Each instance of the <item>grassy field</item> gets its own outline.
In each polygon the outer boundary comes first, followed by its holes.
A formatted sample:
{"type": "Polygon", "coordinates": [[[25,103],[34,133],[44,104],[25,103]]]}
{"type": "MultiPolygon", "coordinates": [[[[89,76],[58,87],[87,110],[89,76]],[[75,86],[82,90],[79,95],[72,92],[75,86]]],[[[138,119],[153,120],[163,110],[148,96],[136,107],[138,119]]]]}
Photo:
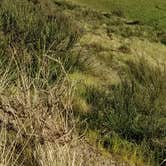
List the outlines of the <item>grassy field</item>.
{"type": "MultiPolygon", "coordinates": [[[[165,161],[166,151],[166,45],[166,40],[158,35],[159,31],[155,27],[139,24],[128,24],[128,20],[121,17],[124,13],[114,5],[114,14],[105,13],[60,0],[0,0],[0,7],[0,166],[79,166],[110,166],[115,165],[122,166],[160,166],[165,161]]],[[[105,8],[109,11],[109,5],[103,0],[103,7],[97,4],[96,8],[105,8]]],[[[96,1],[90,1],[92,6],[96,1]]]]}
{"type": "Polygon", "coordinates": [[[166,29],[166,1],[164,0],[73,0],[74,2],[78,2],[82,4],[87,5],[93,8],[108,12],[118,12],[129,18],[136,20],[139,20],[144,23],[157,26],[164,29],[165,27],[166,29]]]}

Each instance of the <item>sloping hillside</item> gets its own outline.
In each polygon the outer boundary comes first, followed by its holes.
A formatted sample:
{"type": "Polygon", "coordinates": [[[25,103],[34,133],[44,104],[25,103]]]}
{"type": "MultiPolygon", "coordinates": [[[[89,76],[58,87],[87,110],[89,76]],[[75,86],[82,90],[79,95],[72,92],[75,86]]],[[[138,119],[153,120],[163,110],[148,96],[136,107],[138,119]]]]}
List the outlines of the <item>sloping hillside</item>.
{"type": "Polygon", "coordinates": [[[1,0],[0,5],[0,125],[1,131],[0,136],[0,165],[33,165],[52,166],[85,165],[112,166],[116,165],[135,166],[157,166],[164,161],[166,154],[166,65],[166,58],[165,33],[163,29],[157,29],[153,26],[122,17],[116,13],[110,13],[94,10],[68,1],[48,0],[13,0],[1,0]]]}
{"type": "Polygon", "coordinates": [[[92,1],[86,0],[67,0],[89,6],[98,10],[109,12],[113,12],[115,14],[135,20],[142,22],[142,23],[154,26],[156,26],[156,28],[160,28],[165,29],[166,27],[166,4],[165,0],[140,0],[115,0],[117,1],[111,0],[90,0],[92,1]]]}

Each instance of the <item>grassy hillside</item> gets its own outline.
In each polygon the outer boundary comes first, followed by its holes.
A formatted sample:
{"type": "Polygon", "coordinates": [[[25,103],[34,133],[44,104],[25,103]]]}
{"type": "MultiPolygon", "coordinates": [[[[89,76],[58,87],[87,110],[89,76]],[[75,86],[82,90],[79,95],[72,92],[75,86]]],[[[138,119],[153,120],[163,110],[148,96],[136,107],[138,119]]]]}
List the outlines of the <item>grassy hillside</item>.
{"type": "Polygon", "coordinates": [[[165,34],[164,30],[148,24],[133,23],[130,18],[125,18],[116,12],[111,13],[103,12],[81,6],[66,1],[52,0],[1,0],[0,5],[0,165],[9,166],[19,165],[32,166],[75,166],[79,165],[88,166],[115,166],[158,166],[163,163],[166,155],[166,58],[165,34]]]}
{"type": "Polygon", "coordinates": [[[166,29],[166,4],[165,0],[121,0],[89,0],[71,0],[77,2],[103,11],[109,12],[113,12],[132,19],[136,20],[140,20],[141,22],[156,26],[164,29],[165,27],[166,29]]]}

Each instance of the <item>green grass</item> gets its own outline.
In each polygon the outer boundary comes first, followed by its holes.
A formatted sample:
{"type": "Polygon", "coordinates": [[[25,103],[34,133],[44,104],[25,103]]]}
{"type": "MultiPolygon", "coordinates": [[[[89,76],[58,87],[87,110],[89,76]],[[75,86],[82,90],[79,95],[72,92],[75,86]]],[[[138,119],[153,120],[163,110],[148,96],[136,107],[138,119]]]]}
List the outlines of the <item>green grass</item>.
{"type": "MultiPolygon", "coordinates": [[[[129,155],[128,157],[135,157],[130,154],[136,150],[137,161],[142,158],[148,163],[150,160],[151,165],[158,165],[164,158],[166,154],[165,147],[165,137],[166,129],[164,125],[165,123],[166,109],[165,98],[166,98],[165,94],[166,84],[165,85],[166,72],[161,70],[160,67],[154,67],[150,66],[145,60],[142,59],[134,62],[130,60],[126,62],[127,66],[127,69],[123,68],[123,73],[125,70],[125,74],[120,74],[121,79],[121,83],[117,85],[113,86],[108,85],[107,90],[100,87],[87,87],[85,98],[87,103],[91,105],[92,111],[87,113],[83,113],[83,119],[87,119],[88,127],[90,129],[98,132],[98,141],[103,142],[103,146],[106,148],[119,153],[124,157],[124,154],[129,155]],[[116,134],[120,139],[119,145],[114,139],[116,134]],[[131,147],[127,150],[124,149],[128,147],[126,146],[131,147]],[[134,148],[139,147],[137,150],[134,148]],[[117,148],[115,151],[115,145],[117,148]]],[[[136,160],[135,163],[139,164],[136,160]]]]}
{"type": "Polygon", "coordinates": [[[142,22],[150,25],[154,25],[158,27],[163,29],[166,28],[166,4],[165,0],[121,0],[72,0],[72,1],[81,3],[82,4],[89,6],[92,8],[98,9],[103,11],[108,12],[120,13],[128,18],[135,20],[138,20],[142,22]]]}

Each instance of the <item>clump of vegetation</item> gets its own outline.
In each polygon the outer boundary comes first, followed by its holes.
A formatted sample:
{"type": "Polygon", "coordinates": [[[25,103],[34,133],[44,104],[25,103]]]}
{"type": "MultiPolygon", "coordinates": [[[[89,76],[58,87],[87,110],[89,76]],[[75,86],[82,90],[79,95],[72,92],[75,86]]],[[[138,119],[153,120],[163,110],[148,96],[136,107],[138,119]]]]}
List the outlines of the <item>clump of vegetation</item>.
{"type": "MultiPolygon", "coordinates": [[[[139,146],[139,151],[143,154],[134,154],[147,160],[147,164],[150,160],[152,163],[156,159],[155,165],[163,161],[166,154],[165,148],[165,144],[164,140],[166,135],[165,120],[166,111],[165,98],[166,98],[165,93],[166,86],[165,81],[166,75],[165,66],[163,70],[158,66],[154,67],[149,66],[145,60],[140,60],[135,62],[131,61],[126,62],[127,66],[126,71],[124,76],[124,68],[120,74],[121,82],[120,84],[108,87],[108,90],[92,88],[87,89],[87,103],[92,105],[92,111],[86,114],[82,115],[83,119],[87,117],[88,127],[92,130],[99,131],[98,141],[103,140],[103,146],[108,149],[114,150],[114,146],[117,146],[118,150],[117,151],[121,154],[120,150],[123,146],[123,141],[127,141],[131,151],[135,151],[135,147],[139,146]],[[113,144],[115,143],[113,138],[117,138],[117,135],[121,141],[120,140],[120,145],[115,145],[113,144]],[[105,135],[107,137],[102,137],[105,135]]],[[[126,153],[130,153],[128,150],[126,153]]]]}
{"type": "MultiPolygon", "coordinates": [[[[25,63],[24,68],[28,69],[30,74],[34,76],[38,73],[42,64],[43,66],[42,71],[45,72],[44,70],[51,71],[47,77],[49,77],[48,80],[53,80],[57,77],[58,71],[52,69],[57,66],[53,60],[51,62],[46,60],[44,61],[46,55],[56,59],[58,58],[65,62],[65,66],[67,69],[67,55],[78,37],[78,30],[74,30],[71,22],[66,16],[59,12],[51,17],[49,14],[43,13],[42,8],[34,5],[31,3],[26,1],[24,2],[17,1],[13,3],[9,1],[2,1],[2,9],[0,13],[0,17],[1,23],[0,27],[1,31],[2,45],[1,50],[1,59],[4,63],[8,63],[12,56],[18,61],[22,64],[25,63]],[[19,57],[22,56],[22,58],[19,57]]],[[[14,63],[12,64],[11,70],[15,71],[14,70],[16,67],[14,63]]],[[[43,73],[39,73],[42,75],[43,73]]]]}
{"type": "MultiPolygon", "coordinates": [[[[0,132],[0,164],[7,166],[8,165],[39,165],[46,161],[41,161],[40,151],[47,142],[53,142],[58,146],[63,146],[70,142],[72,136],[70,130],[74,129],[74,120],[71,112],[70,91],[72,91],[72,86],[67,78],[66,72],[69,61],[68,55],[78,36],[78,30],[75,30],[72,25],[72,21],[60,12],[51,17],[43,11],[44,4],[35,5],[27,0],[22,1],[16,0],[14,2],[10,0],[1,1],[0,12],[0,36],[1,40],[0,45],[0,132]]],[[[45,149],[48,154],[50,149],[45,149]]],[[[61,152],[58,150],[55,155],[61,152]]]]}

